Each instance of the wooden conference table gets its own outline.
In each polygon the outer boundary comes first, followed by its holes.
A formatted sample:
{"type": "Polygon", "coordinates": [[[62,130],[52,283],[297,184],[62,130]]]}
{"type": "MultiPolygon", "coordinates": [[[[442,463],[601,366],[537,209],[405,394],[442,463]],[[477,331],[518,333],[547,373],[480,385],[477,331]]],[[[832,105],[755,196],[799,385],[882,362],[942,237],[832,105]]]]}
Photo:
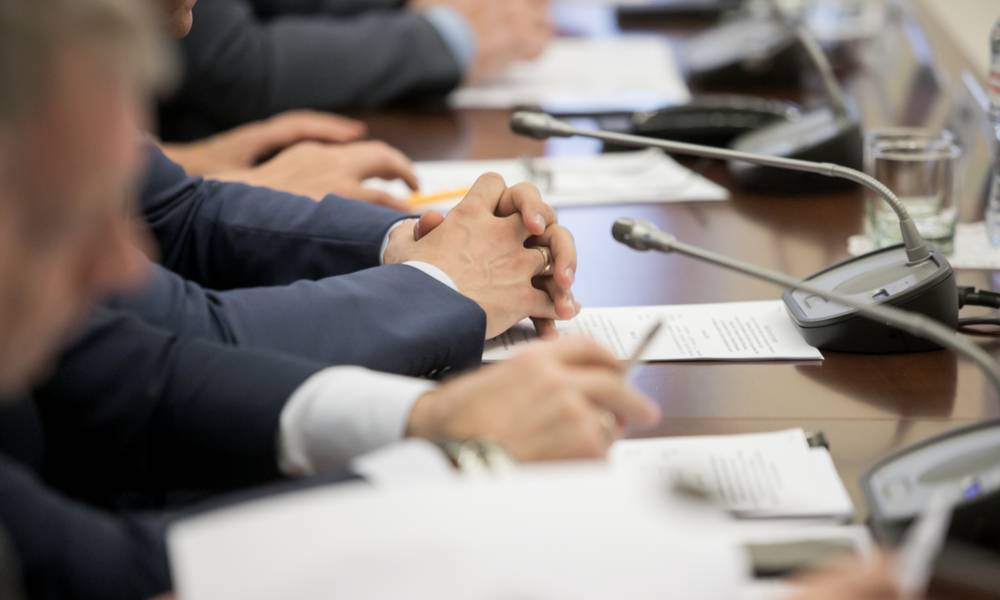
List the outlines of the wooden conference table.
{"type": "MultiPolygon", "coordinates": [[[[862,519],[867,514],[857,481],[864,471],[888,453],[921,439],[1000,414],[1000,401],[973,364],[944,350],[917,354],[878,356],[827,353],[822,363],[661,363],[642,366],[636,384],[660,404],[665,419],[655,430],[634,433],[639,436],[742,433],[796,427],[825,432],[838,468],[862,519]]],[[[580,257],[575,294],[586,307],[776,299],[781,291],[770,285],[681,257],[631,251],[611,240],[610,225],[617,216],[647,217],[682,240],[802,278],[846,257],[846,239],[862,229],[864,198],[859,190],[793,195],[748,194],[734,187],[723,166],[704,161],[687,161],[688,166],[733,190],[732,202],[723,202],[570,208],[560,210],[559,220],[575,234],[580,257]]],[[[980,220],[989,158],[989,132],[981,127],[986,114],[967,98],[962,73],[968,67],[953,46],[919,8],[903,2],[879,39],[854,46],[846,55],[848,66],[837,71],[859,106],[866,126],[948,124],[960,117],[959,136],[966,150],[961,220],[980,220]]],[[[394,144],[416,160],[505,158],[544,154],[545,144],[512,135],[508,129],[509,111],[394,111],[359,115],[369,123],[372,135],[394,144]]],[[[805,78],[778,86],[710,91],[748,92],[793,99],[806,104],[822,101],[816,80],[805,78]]],[[[618,24],[625,30],[655,30],[677,41],[706,24],[693,22],[669,23],[648,19],[618,24]]],[[[997,273],[958,271],[958,283],[1000,289],[997,273]]],[[[1000,358],[1000,343],[986,338],[981,341],[1000,358]]]]}

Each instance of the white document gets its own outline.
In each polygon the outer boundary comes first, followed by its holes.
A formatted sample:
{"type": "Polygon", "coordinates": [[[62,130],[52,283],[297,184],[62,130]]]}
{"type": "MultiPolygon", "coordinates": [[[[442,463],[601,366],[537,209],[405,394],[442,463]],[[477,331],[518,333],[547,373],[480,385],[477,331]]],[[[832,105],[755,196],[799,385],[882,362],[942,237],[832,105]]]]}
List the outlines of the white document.
{"type": "Polygon", "coordinates": [[[617,441],[611,448],[610,459],[615,467],[652,475],[703,491],[722,507],[744,517],[808,518],[825,517],[847,520],[853,515],[853,506],[826,448],[811,448],[801,428],[769,433],[720,436],[697,436],[617,441]]]}
{"type": "MultiPolygon", "coordinates": [[[[555,207],[625,203],[646,203],[727,200],[730,196],[728,190],[684,167],[660,151],[651,149],[642,151],[568,157],[538,158],[514,160],[429,161],[415,163],[415,171],[421,186],[421,194],[428,195],[471,187],[479,176],[487,172],[498,172],[508,185],[528,181],[538,186],[546,202],[555,207]]],[[[373,179],[365,182],[366,186],[381,189],[401,198],[409,197],[410,192],[403,182],[373,179]]],[[[462,197],[456,196],[436,203],[414,208],[418,210],[448,210],[460,201],[462,197]]]]}
{"type": "MultiPolygon", "coordinates": [[[[584,308],[577,317],[569,321],[556,321],[557,330],[564,334],[579,334],[591,337],[609,349],[621,359],[629,358],[655,320],[663,320],[663,327],[640,358],[645,361],[733,360],[777,360],[782,359],[819,360],[823,358],[819,350],[806,343],[794,326],[781,301],[755,301],[749,302],[602,308],[584,308]]],[[[535,329],[527,320],[486,343],[483,360],[494,361],[508,359],[524,344],[536,339],[535,329]]]]}
{"type": "MultiPolygon", "coordinates": [[[[956,226],[953,253],[947,257],[954,268],[961,269],[992,270],[1000,269],[1000,248],[992,246],[989,240],[984,222],[960,223],[956,226]]],[[[848,243],[848,253],[855,256],[874,250],[874,242],[864,234],[850,236],[848,243]]]]}
{"type": "Polygon", "coordinates": [[[552,41],[542,55],[534,60],[514,64],[501,74],[489,80],[459,88],[449,98],[449,103],[455,108],[513,108],[520,105],[535,106],[555,106],[590,111],[639,110],[688,101],[690,94],[669,44],[660,36],[619,36],[613,37],[558,38],[552,41]]]}
{"type": "Polygon", "coordinates": [[[168,532],[168,549],[177,596],[186,600],[382,600],[386,599],[471,600],[521,599],[578,600],[617,598],[659,600],[667,589],[673,597],[695,600],[734,598],[747,581],[746,559],[726,533],[727,520],[718,512],[670,498],[662,490],[616,473],[603,466],[561,466],[509,477],[382,490],[360,486],[321,488],[256,502],[179,522],[168,532]]]}

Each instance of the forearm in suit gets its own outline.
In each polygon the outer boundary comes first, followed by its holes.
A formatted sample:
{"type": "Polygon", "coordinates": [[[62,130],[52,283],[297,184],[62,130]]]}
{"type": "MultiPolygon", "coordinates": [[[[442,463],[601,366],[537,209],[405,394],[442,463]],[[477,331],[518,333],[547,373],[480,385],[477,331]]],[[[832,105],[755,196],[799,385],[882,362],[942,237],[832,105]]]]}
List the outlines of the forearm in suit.
{"type": "Polygon", "coordinates": [[[283,355],[230,347],[199,339],[178,337],[124,314],[102,308],[89,321],[84,331],[61,356],[49,379],[35,390],[34,398],[45,435],[44,475],[47,481],[76,496],[107,505],[126,494],[150,497],[179,490],[230,490],[279,478],[277,443],[281,412],[292,393],[322,365],[283,355]]]}
{"type": "Polygon", "coordinates": [[[269,189],[188,177],[180,167],[165,157],[155,145],[149,143],[149,168],[141,195],[141,208],[144,219],[151,229],[164,266],[182,276],[214,289],[278,285],[304,279],[318,279],[377,266],[382,243],[390,227],[404,217],[395,211],[330,195],[321,202],[269,189]]]}
{"type": "Polygon", "coordinates": [[[73,501],[42,484],[34,474],[8,458],[0,455],[0,519],[7,531],[19,560],[26,590],[31,600],[68,600],[98,598],[105,600],[146,600],[169,589],[169,571],[163,545],[167,517],[163,515],[115,516],[73,501]]]}
{"type": "Polygon", "coordinates": [[[213,0],[196,6],[193,32],[181,43],[186,75],[179,91],[162,106],[161,130],[166,140],[188,139],[293,109],[339,110],[377,107],[397,100],[446,94],[459,84],[463,70],[444,39],[424,16],[410,11],[375,11],[348,18],[291,15],[261,19],[246,0],[213,0]]]}
{"type": "Polygon", "coordinates": [[[337,16],[353,15],[367,11],[378,10],[394,10],[404,8],[406,4],[406,0],[253,0],[254,9],[258,15],[271,16],[297,14],[323,14],[337,16]]]}
{"type": "Polygon", "coordinates": [[[28,595],[34,600],[145,600],[168,591],[172,588],[166,549],[166,530],[171,522],[181,517],[251,499],[355,479],[347,472],[327,473],[322,476],[243,492],[239,495],[215,499],[211,503],[175,512],[109,513],[80,502],[44,485],[33,473],[0,454],[0,522],[6,529],[18,558],[28,595]]]}
{"type": "Polygon", "coordinates": [[[221,292],[206,289],[160,267],[155,267],[149,284],[141,291],[111,300],[111,307],[136,315],[148,323],[187,336],[197,336],[241,347],[280,351],[327,364],[363,366],[374,370],[412,376],[433,376],[439,373],[479,366],[485,334],[485,314],[476,303],[416,269],[405,265],[389,265],[316,281],[305,280],[286,286],[241,289],[221,292]]]}

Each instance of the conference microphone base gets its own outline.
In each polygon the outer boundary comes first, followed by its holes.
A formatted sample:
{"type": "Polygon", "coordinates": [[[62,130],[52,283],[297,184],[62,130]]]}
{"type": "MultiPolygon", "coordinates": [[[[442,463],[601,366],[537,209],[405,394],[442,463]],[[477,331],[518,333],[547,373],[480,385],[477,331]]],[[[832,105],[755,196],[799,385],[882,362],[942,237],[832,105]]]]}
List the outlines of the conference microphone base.
{"type": "MultiPolygon", "coordinates": [[[[955,274],[947,259],[938,251],[932,249],[930,259],[915,265],[909,265],[902,244],[882,249],[839,263],[808,277],[804,280],[825,290],[847,296],[854,300],[872,304],[886,305],[927,316],[952,329],[957,327],[959,306],[955,274]]],[[[941,348],[934,343],[862,316],[856,311],[806,292],[788,290],[782,295],[789,314],[805,340],[821,350],[852,353],[883,354],[935,350],[941,348]]]]}

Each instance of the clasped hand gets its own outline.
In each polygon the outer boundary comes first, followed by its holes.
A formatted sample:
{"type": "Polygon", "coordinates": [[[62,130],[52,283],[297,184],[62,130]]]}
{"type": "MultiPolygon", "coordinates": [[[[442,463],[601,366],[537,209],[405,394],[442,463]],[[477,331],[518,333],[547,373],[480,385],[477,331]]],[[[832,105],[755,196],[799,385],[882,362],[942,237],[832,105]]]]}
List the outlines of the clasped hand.
{"type": "Polygon", "coordinates": [[[554,319],[571,319],[578,313],[580,308],[571,291],[576,269],[576,249],[571,233],[557,222],[555,211],[543,201],[537,188],[525,183],[507,187],[503,179],[495,173],[487,173],[479,178],[462,201],[444,217],[437,213],[427,213],[418,221],[393,230],[384,258],[387,264],[409,261],[422,261],[436,266],[451,278],[460,292],[477,303],[486,312],[486,338],[496,337],[526,317],[531,317],[541,335],[547,337],[555,336],[554,319]],[[551,268],[543,273],[547,257],[534,247],[545,247],[551,252],[551,268]]]}

